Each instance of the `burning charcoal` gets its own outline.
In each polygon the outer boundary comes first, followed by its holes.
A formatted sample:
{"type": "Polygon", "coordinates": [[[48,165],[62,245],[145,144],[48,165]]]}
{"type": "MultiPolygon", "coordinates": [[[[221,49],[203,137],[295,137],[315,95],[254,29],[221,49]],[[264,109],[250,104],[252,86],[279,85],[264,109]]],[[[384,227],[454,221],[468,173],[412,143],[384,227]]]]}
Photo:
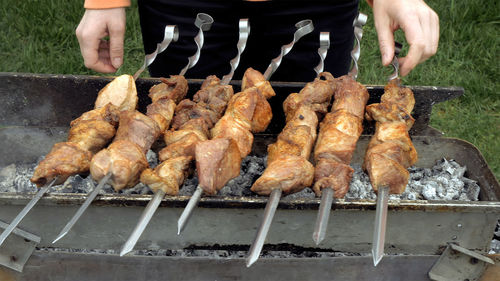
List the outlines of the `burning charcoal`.
{"type": "Polygon", "coordinates": [[[179,193],[180,196],[189,196],[193,194],[198,184],[198,179],[196,175],[194,175],[194,176],[185,180],[183,186],[180,188],[179,193]]]}
{"type": "Polygon", "coordinates": [[[316,196],[312,189],[308,188],[305,188],[299,192],[288,195],[283,197],[284,200],[292,200],[304,198],[315,198],[316,196]]]}
{"type": "Polygon", "coordinates": [[[149,165],[151,169],[154,169],[158,164],[158,158],[156,153],[151,150],[148,150],[147,154],[146,152],[146,158],[149,165]]]}

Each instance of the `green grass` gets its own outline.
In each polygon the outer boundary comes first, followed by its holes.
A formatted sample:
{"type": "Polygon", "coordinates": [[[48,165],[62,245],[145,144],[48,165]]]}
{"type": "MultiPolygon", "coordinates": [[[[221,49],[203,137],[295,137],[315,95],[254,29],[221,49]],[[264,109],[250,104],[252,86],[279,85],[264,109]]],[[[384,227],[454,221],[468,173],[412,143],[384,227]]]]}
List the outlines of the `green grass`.
{"type": "MultiPolygon", "coordinates": [[[[478,147],[498,179],[500,175],[500,107],[500,95],[497,91],[498,85],[500,53],[499,46],[500,5],[498,1],[470,1],[435,0],[426,2],[439,14],[441,34],[438,54],[416,68],[402,83],[409,85],[462,86],[465,90],[465,95],[457,99],[438,104],[434,107],[430,125],[444,132],[446,136],[455,137],[469,141],[478,147]]],[[[0,9],[0,71],[63,74],[101,75],[85,68],[74,32],[83,13],[82,1],[44,0],[21,1],[3,0],[0,9]]],[[[381,67],[380,57],[371,9],[361,0],[361,11],[369,15],[369,20],[364,29],[359,81],[365,84],[384,84],[391,69],[381,67]]],[[[143,52],[136,1],[133,1],[133,6],[128,9],[124,64],[116,74],[133,73],[142,64],[143,52]]],[[[404,34],[397,32],[397,40],[404,42],[404,34]]]]}

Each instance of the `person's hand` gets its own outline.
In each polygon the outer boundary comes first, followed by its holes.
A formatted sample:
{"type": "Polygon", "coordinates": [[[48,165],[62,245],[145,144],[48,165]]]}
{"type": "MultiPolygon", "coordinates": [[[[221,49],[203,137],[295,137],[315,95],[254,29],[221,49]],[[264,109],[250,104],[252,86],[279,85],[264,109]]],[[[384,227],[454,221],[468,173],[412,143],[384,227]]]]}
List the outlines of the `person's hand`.
{"type": "Polygon", "coordinates": [[[389,65],[394,55],[394,32],[400,28],[404,31],[406,39],[409,45],[409,50],[406,57],[399,58],[400,68],[400,74],[403,76],[407,75],[416,65],[426,60],[437,52],[439,37],[439,19],[437,14],[422,0],[374,0],[372,5],[373,9],[375,25],[377,31],[380,49],[382,57],[382,64],[385,66],[389,65]]]}
{"type": "Polygon", "coordinates": [[[90,69],[94,70],[98,72],[109,73],[115,72],[123,64],[123,46],[125,30],[126,15],[125,8],[113,8],[111,9],[87,9],[84,14],[76,30],[76,36],[77,36],[85,66],[90,69]],[[102,39],[109,35],[109,41],[102,39]]]}

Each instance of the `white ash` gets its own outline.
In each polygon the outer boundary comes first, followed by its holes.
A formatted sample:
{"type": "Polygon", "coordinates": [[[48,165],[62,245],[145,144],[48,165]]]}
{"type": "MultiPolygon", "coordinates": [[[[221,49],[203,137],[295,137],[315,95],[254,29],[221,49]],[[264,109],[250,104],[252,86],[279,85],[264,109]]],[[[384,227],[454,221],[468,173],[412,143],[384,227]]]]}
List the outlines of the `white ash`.
{"type": "MultiPolygon", "coordinates": [[[[409,168],[410,174],[410,179],[405,192],[399,195],[390,195],[390,199],[417,200],[455,200],[478,201],[480,188],[476,182],[463,176],[467,168],[460,165],[453,160],[441,159],[433,168],[423,168],[413,167],[409,168]]],[[[240,175],[228,182],[226,186],[220,190],[218,196],[239,196],[254,197],[258,196],[250,191],[251,186],[264,171],[267,157],[247,156],[242,162],[240,175]]],[[[37,164],[12,164],[0,169],[0,192],[16,192],[21,193],[36,192],[37,188],[29,180],[37,164]]],[[[359,164],[352,165],[355,170],[346,199],[375,199],[377,195],[373,192],[368,176],[361,168],[359,164]]],[[[50,192],[57,193],[88,193],[95,184],[89,175],[85,176],[76,175],[71,177],[62,185],[53,187],[50,192]]],[[[197,173],[193,173],[184,183],[180,190],[179,195],[186,196],[192,195],[198,184],[197,173]]],[[[145,185],[140,183],[134,187],[119,191],[118,194],[152,194],[152,191],[145,185]]],[[[310,188],[305,188],[300,192],[285,196],[283,200],[289,200],[309,198],[315,198],[314,194],[310,188]]],[[[149,151],[147,157],[152,168],[159,164],[155,152],[149,151]]],[[[105,185],[101,193],[116,193],[110,185],[105,185]]]]}
{"type": "MultiPolygon", "coordinates": [[[[130,256],[157,256],[180,257],[184,258],[187,257],[212,258],[217,259],[245,259],[248,253],[247,250],[207,249],[199,248],[188,248],[184,249],[158,249],[136,250],[132,251],[130,256]]],[[[357,256],[368,256],[371,254],[365,253],[337,252],[333,251],[315,251],[312,249],[304,249],[291,247],[291,250],[267,250],[264,248],[261,255],[262,258],[321,258],[334,257],[357,256]]],[[[101,254],[118,255],[120,251],[112,249],[78,249],[70,248],[36,247],[37,251],[48,252],[70,253],[93,254],[101,254]]],[[[240,246],[236,248],[242,248],[240,246]]]]}
{"type": "MultiPolygon", "coordinates": [[[[427,168],[409,167],[410,177],[406,190],[401,194],[391,194],[389,199],[416,200],[450,200],[477,201],[479,197],[480,188],[477,182],[464,177],[466,166],[461,166],[454,160],[441,159],[431,168],[427,168]]],[[[375,199],[376,195],[373,191],[367,174],[363,172],[359,164],[352,165],[355,170],[350,186],[349,190],[345,197],[347,199],[375,199]]]]}

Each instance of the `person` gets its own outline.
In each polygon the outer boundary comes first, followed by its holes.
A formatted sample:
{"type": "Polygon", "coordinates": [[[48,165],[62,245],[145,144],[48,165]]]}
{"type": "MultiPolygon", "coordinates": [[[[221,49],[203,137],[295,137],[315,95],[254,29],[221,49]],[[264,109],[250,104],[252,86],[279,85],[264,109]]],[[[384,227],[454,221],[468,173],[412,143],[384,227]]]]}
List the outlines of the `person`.
{"type": "MultiPolygon", "coordinates": [[[[199,29],[194,25],[196,14],[202,12],[211,15],[214,19],[214,23],[209,31],[204,32],[205,41],[199,62],[186,73],[186,77],[203,79],[209,75],[214,74],[221,77],[230,71],[229,61],[237,54],[236,44],[238,39],[238,19],[249,18],[251,29],[246,48],[241,57],[240,64],[233,78],[240,80],[245,69],[250,66],[263,73],[273,58],[279,55],[281,46],[292,41],[295,29],[294,24],[302,19],[311,19],[315,27],[313,34],[304,36],[283,60],[281,65],[271,79],[277,81],[311,81],[315,76],[313,69],[318,63],[319,32],[330,31],[331,45],[325,63],[325,71],[329,71],[336,77],[347,73],[351,64],[350,54],[354,40],[352,23],[358,12],[358,0],[316,0],[312,1],[296,0],[216,0],[212,1],[196,0],[140,0],[138,4],[145,54],[152,53],[156,48],[156,44],[163,40],[163,30],[166,25],[178,25],[180,37],[178,42],[172,43],[164,53],[160,54],[149,68],[152,77],[167,77],[171,74],[178,74],[188,61],[188,57],[194,54],[196,50],[194,39],[199,29]]],[[[400,58],[400,75],[405,76],[416,66],[436,53],[439,39],[439,17],[423,0],[367,0],[373,11],[374,19],[383,66],[389,65],[394,55],[394,32],[398,29],[402,29],[409,47],[407,55],[400,58]]],[[[113,73],[122,65],[123,61],[126,9],[130,4],[130,0],[112,0],[108,1],[86,0],[84,6],[86,10],[76,30],[77,36],[85,66],[98,72],[113,73]],[[107,35],[110,40],[103,40],[107,35]]],[[[368,45],[373,42],[361,42],[368,45]]]]}

